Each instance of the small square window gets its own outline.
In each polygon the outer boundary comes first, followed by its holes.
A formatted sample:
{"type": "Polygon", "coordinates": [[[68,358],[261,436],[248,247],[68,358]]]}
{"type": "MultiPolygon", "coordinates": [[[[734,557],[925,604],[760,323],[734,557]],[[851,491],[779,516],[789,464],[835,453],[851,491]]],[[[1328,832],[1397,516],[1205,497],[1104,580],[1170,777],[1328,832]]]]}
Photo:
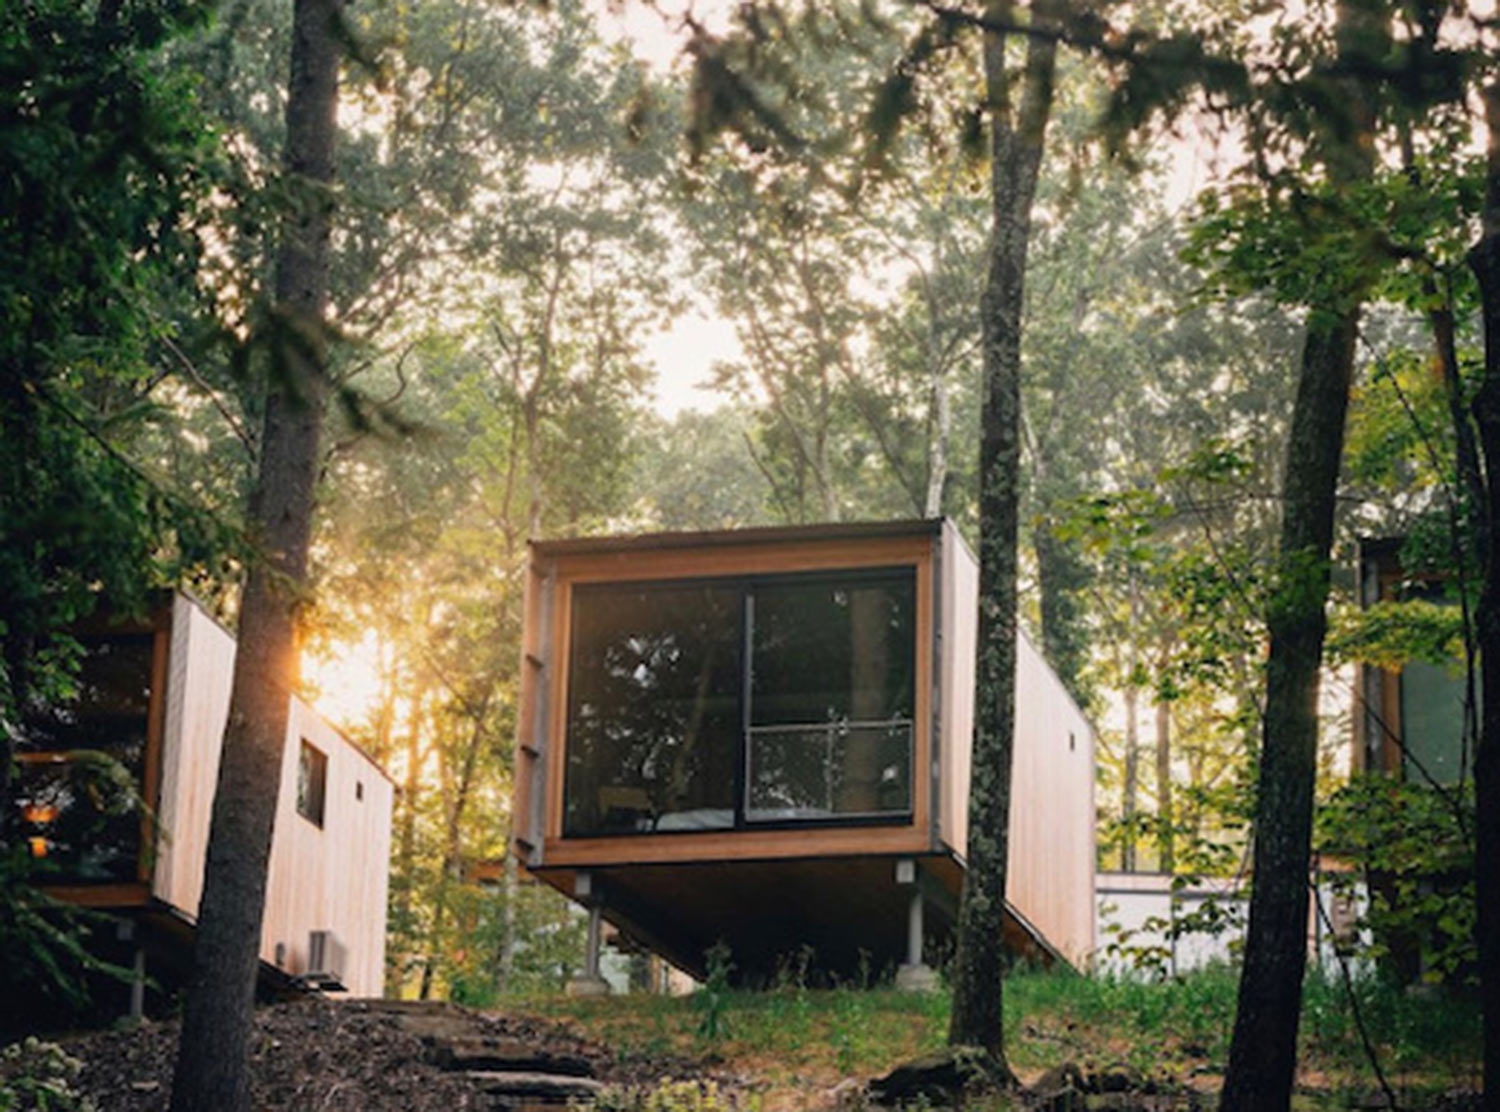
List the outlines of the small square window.
{"type": "Polygon", "coordinates": [[[327,756],[304,739],[301,743],[299,758],[297,790],[297,810],[299,814],[321,828],[324,823],[327,771],[327,756]]]}

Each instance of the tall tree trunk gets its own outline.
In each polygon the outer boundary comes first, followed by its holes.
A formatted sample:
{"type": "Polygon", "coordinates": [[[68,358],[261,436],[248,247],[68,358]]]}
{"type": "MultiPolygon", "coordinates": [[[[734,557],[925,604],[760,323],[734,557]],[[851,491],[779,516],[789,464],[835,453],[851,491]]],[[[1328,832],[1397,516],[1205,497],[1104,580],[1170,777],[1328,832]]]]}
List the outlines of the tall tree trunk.
{"type": "Polygon", "coordinates": [[[485,736],[485,724],[491,700],[487,697],[471,710],[472,724],[470,736],[463,755],[463,760],[450,800],[444,828],[443,852],[432,929],[420,983],[419,999],[429,1000],[439,956],[446,945],[443,934],[450,903],[451,887],[463,882],[462,822],[473,793],[478,760],[485,736]]]}
{"type": "MultiPolygon", "coordinates": [[[[1306,962],[1313,799],[1316,774],[1317,712],[1337,489],[1359,317],[1367,279],[1356,272],[1310,307],[1283,476],[1283,515],[1276,572],[1266,609],[1270,644],[1255,818],[1253,889],[1228,1067],[1220,1105],[1221,1112],[1283,1112],[1288,1109],[1295,1076],[1300,998],[1306,962]]],[[[1374,115],[1372,100],[1360,76],[1385,57],[1390,17],[1382,0],[1337,0],[1334,33],[1338,65],[1351,75],[1340,80],[1344,118],[1332,123],[1318,151],[1332,185],[1346,188],[1370,179],[1374,165],[1374,115]]]]}
{"type": "MultiPolygon", "coordinates": [[[[1003,923],[1007,871],[1010,782],[1014,735],[1019,507],[1021,329],[1030,220],[1052,99],[1056,43],[1045,37],[1029,37],[1018,109],[1013,109],[1005,34],[987,29],[983,42],[990,138],[992,226],[981,307],[984,347],[980,458],[980,569],[976,719],[969,804],[968,860],[960,902],[949,1043],[980,1047],[990,1054],[999,1073],[1009,1073],[1004,1059],[1002,1009],[1003,923]]],[[[1010,0],[991,0],[986,12],[998,26],[1012,22],[1016,11],[1010,0]]],[[[1032,11],[1038,21],[1051,17],[1053,0],[1041,0],[1032,11]]]]}
{"type": "MultiPolygon", "coordinates": [[[[1296,1071],[1296,1046],[1302,984],[1305,971],[1313,798],[1316,772],[1317,712],[1337,486],[1363,288],[1356,286],[1310,308],[1283,478],[1283,514],[1276,576],[1266,610],[1270,643],[1255,819],[1253,890],[1229,1061],[1220,1107],[1223,1112],[1279,1112],[1288,1108],[1296,1071]]],[[[1345,82],[1352,127],[1343,139],[1327,143],[1322,153],[1331,181],[1347,186],[1369,177],[1373,167],[1373,115],[1358,83],[1345,82]]],[[[1336,39],[1341,62],[1370,57],[1373,35],[1385,26],[1375,0],[1341,0],[1336,9],[1336,39]]]]}
{"type": "Polygon", "coordinates": [[[1288,449],[1278,575],[1267,612],[1270,646],[1255,821],[1253,890],[1228,1071],[1221,1101],[1221,1112],[1274,1112],[1288,1108],[1295,1071],[1295,1052],[1308,927],[1308,878],[1317,736],[1317,708],[1334,506],[1358,316],[1354,308],[1342,313],[1315,312],[1310,318],[1288,449]]]}
{"type": "Polygon", "coordinates": [[[942,516],[945,490],[949,472],[948,449],[951,432],[951,407],[945,376],[936,358],[932,357],[932,368],[930,372],[930,417],[933,427],[930,443],[928,476],[923,509],[924,517],[931,519],[942,516]]]}
{"type": "Polygon", "coordinates": [[[1159,871],[1168,874],[1175,872],[1174,802],[1171,769],[1171,746],[1172,726],[1170,701],[1158,697],[1155,710],[1156,741],[1155,750],[1159,863],[1159,871]]]}
{"type": "Polygon", "coordinates": [[[1474,409],[1486,474],[1482,551],[1484,575],[1478,615],[1482,690],[1480,731],[1475,754],[1477,938],[1483,1019],[1484,1109],[1488,1112],[1500,1112],[1500,81],[1492,81],[1484,90],[1487,131],[1487,174],[1481,238],[1468,257],[1481,289],[1484,359],[1481,384],[1474,409]]]}
{"type": "Polygon", "coordinates": [[[1124,780],[1122,791],[1122,817],[1124,824],[1122,844],[1122,868],[1127,872],[1133,872],[1137,865],[1135,820],[1138,812],[1139,786],[1139,688],[1137,682],[1140,663],[1134,631],[1140,627],[1140,596],[1133,570],[1129,579],[1129,633],[1123,693],[1126,714],[1125,725],[1124,780]]]}
{"type": "MultiPolygon", "coordinates": [[[[1124,771],[1122,793],[1122,870],[1133,873],[1136,866],[1136,836],[1134,826],[1138,803],[1139,783],[1138,689],[1133,682],[1127,681],[1123,694],[1125,716],[1124,771]]],[[[1130,657],[1133,671],[1134,655],[1133,650],[1130,657]]]]}
{"type": "Polygon", "coordinates": [[[414,935],[412,924],[412,907],[415,883],[415,854],[417,803],[420,790],[421,726],[427,690],[426,685],[419,678],[411,694],[407,717],[405,775],[399,798],[400,825],[397,845],[395,889],[397,895],[396,920],[401,946],[387,956],[387,994],[399,998],[406,982],[411,954],[410,942],[414,935]]]}
{"type": "Polygon", "coordinates": [[[298,0],[295,4],[283,169],[299,200],[283,224],[276,266],[273,365],[266,402],[259,469],[249,516],[263,555],[249,567],[238,627],[238,644],[228,720],[215,795],[194,955],[173,1087],[172,1112],[243,1112],[249,1108],[248,1058],[266,877],[291,696],[299,677],[296,613],[304,597],[327,386],[324,351],[336,130],[340,0],[298,0]]]}

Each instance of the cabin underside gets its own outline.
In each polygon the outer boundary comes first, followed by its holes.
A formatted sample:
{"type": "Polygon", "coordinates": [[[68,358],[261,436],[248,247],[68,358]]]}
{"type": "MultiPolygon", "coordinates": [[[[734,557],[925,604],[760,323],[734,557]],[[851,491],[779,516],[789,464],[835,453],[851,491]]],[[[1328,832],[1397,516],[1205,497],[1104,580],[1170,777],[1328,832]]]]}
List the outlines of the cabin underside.
{"type": "MultiPolygon", "coordinates": [[[[926,965],[938,967],[951,952],[963,868],[950,854],[919,857],[876,856],[608,865],[590,869],[542,868],[533,873],[565,895],[598,907],[603,917],[627,937],[701,980],[706,974],[706,951],[721,941],[727,946],[734,981],[745,986],[765,986],[787,977],[809,976],[824,982],[886,978],[907,960],[912,942],[912,903],[920,895],[922,913],[918,930],[926,965]]],[[[1006,943],[1013,953],[1048,965],[1058,956],[1037,931],[1015,914],[1006,915],[1006,943]]]]}

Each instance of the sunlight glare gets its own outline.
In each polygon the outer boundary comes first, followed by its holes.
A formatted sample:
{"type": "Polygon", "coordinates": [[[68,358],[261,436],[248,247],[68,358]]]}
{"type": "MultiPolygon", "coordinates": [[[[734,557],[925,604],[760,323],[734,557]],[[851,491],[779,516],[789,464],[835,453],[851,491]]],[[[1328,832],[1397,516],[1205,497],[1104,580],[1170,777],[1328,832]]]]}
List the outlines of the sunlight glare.
{"type": "Polygon", "coordinates": [[[381,650],[375,631],[367,631],[358,640],[334,644],[321,654],[303,653],[302,677],[308,700],[320,714],[344,731],[352,731],[369,722],[374,715],[381,697],[381,650]]]}

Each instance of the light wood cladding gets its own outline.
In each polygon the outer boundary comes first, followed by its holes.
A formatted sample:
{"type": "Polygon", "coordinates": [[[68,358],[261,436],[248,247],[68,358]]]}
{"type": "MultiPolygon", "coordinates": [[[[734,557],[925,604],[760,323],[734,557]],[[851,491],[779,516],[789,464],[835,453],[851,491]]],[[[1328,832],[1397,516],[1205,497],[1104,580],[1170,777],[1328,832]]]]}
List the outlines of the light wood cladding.
{"type": "MultiPolygon", "coordinates": [[[[306,971],[308,937],[311,930],[332,929],[349,949],[345,985],[354,995],[379,995],[383,990],[385,932],[392,784],[374,763],[301,700],[292,698],[267,884],[260,958],[273,964],[278,942],[286,947],[285,970],[293,975],[306,971]],[[297,762],[304,737],[328,756],[324,823],[321,829],[296,812],[297,762]]],[[[159,796],[159,836],[151,894],[195,919],[201,894],[209,826],[232,680],[235,645],[233,638],[188,598],[178,596],[173,605],[159,796]]]]}
{"type": "MultiPolygon", "coordinates": [[[[1095,868],[1093,731],[1074,701],[1024,633],[1018,634],[1015,735],[1012,772],[1007,901],[1072,963],[1083,964],[1095,950],[1094,873],[1095,868]]],[[[940,827],[944,843],[962,859],[967,849],[967,807],[972,746],[974,677],[976,668],[978,567],[973,556],[956,537],[944,539],[943,707],[940,784],[943,803],[940,827]]]]}

